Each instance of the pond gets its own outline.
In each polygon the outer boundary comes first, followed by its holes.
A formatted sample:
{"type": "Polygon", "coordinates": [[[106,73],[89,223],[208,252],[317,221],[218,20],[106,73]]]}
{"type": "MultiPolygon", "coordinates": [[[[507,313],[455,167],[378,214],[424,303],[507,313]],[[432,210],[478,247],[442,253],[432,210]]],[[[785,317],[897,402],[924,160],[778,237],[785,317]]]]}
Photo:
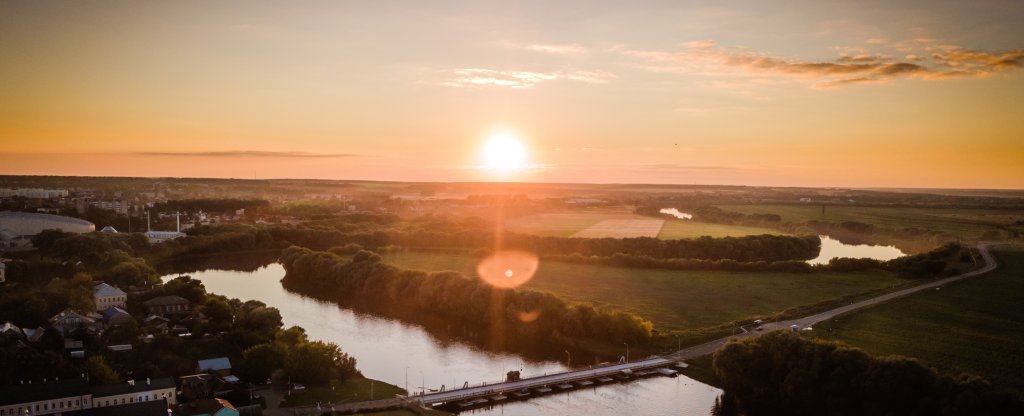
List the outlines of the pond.
{"type": "MultiPolygon", "coordinates": [[[[233,271],[209,269],[187,273],[202,282],[209,292],[243,300],[254,299],[279,309],[286,326],[297,325],[305,328],[310,338],[337,343],[345,351],[357,359],[358,367],[366,377],[381,380],[414,391],[424,386],[428,389],[450,388],[467,382],[472,385],[499,382],[509,370],[522,370],[525,377],[563,371],[567,368],[556,359],[531,359],[517,354],[491,351],[432,332],[423,327],[346,309],[334,304],[315,300],[285,290],[279,281],[286,273],[280,264],[274,263],[248,271],[233,271]]],[[[595,414],[626,414],[649,415],[676,414],[708,414],[720,390],[681,376],[677,378],[655,378],[591,389],[586,389],[468,412],[474,414],[534,415],[595,414]]],[[[169,273],[163,277],[165,282],[180,273],[169,273]]],[[[560,350],[555,356],[565,355],[560,350]]]]}
{"type": "Polygon", "coordinates": [[[806,261],[812,265],[823,264],[827,264],[832,258],[869,258],[884,261],[891,260],[905,255],[902,251],[894,246],[873,245],[863,244],[847,244],[822,234],[821,239],[821,249],[817,258],[806,261]]]}
{"type": "Polygon", "coordinates": [[[673,216],[679,219],[691,219],[694,217],[690,214],[682,212],[675,208],[662,208],[659,212],[664,214],[668,214],[673,216]]]}

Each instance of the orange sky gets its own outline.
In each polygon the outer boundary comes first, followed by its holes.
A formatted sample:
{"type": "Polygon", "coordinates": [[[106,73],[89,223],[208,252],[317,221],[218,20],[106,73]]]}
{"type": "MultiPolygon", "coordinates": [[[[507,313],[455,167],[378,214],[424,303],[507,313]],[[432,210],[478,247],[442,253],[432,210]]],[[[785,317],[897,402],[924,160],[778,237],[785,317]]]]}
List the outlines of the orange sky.
{"type": "Polygon", "coordinates": [[[379,4],[375,2],[255,2],[86,3],[0,2],[0,174],[367,179],[389,180],[698,183],[766,185],[1021,188],[1024,175],[1024,28],[1024,4],[1014,1],[869,2],[731,2],[724,6],[675,1],[617,2],[531,2],[452,1],[379,4]],[[482,143],[497,130],[515,133],[527,147],[529,168],[513,175],[479,169],[482,143]]]}

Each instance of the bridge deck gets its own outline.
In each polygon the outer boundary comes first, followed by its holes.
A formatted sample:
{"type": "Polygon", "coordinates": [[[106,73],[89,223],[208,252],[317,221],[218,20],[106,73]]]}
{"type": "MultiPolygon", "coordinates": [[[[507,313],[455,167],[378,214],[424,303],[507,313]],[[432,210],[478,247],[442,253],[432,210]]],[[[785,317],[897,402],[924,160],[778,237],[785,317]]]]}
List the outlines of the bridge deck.
{"type": "Polygon", "coordinates": [[[620,374],[624,370],[636,371],[653,368],[664,367],[675,363],[675,361],[659,357],[633,362],[578,370],[562,373],[528,378],[510,382],[466,388],[411,397],[415,400],[418,400],[427,405],[461,400],[543,386],[597,378],[604,376],[620,374]]]}

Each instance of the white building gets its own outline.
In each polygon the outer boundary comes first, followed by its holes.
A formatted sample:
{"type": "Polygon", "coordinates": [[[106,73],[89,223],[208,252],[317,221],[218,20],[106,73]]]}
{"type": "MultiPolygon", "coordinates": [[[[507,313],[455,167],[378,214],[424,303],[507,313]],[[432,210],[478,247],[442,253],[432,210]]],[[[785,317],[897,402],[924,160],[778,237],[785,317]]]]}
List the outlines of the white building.
{"type": "Polygon", "coordinates": [[[176,405],[176,385],[172,377],[163,377],[163,378],[128,381],[127,383],[101,386],[92,388],[92,402],[94,408],[112,406],[116,406],[134,403],[161,400],[166,400],[169,405],[176,405]]]}
{"type": "MultiPolygon", "coordinates": [[[[166,400],[166,405],[176,405],[176,386],[171,376],[154,379],[136,380],[125,383],[93,387],[91,389],[85,379],[54,380],[32,383],[27,381],[0,389],[0,415],[31,415],[68,414],[76,410],[129,405],[139,403],[166,400]]],[[[131,411],[132,407],[127,407],[112,414],[136,414],[131,411]]]]}
{"type": "Polygon", "coordinates": [[[95,305],[97,311],[104,311],[112,307],[126,308],[127,293],[113,286],[103,283],[95,285],[93,296],[95,305]]]}

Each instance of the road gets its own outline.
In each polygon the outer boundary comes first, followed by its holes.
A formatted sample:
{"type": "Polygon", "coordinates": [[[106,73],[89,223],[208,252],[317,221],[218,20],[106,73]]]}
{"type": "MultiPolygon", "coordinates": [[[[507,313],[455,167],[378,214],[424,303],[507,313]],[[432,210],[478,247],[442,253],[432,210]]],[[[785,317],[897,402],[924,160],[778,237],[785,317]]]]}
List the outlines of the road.
{"type": "Polygon", "coordinates": [[[725,337],[683,349],[675,353],[666,355],[665,358],[676,360],[682,360],[691,359],[711,354],[732,338],[740,338],[753,337],[777,329],[787,329],[794,325],[804,328],[835,317],[842,314],[867,307],[926,290],[938,288],[960,280],[984,274],[996,269],[997,264],[990,251],[987,244],[982,243],[977,246],[985,264],[982,268],[954,276],[933,281],[909,288],[889,293],[873,298],[832,309],[807,317],[764,324],[762,331],[748,331],[739,335],[725,337]]]}

